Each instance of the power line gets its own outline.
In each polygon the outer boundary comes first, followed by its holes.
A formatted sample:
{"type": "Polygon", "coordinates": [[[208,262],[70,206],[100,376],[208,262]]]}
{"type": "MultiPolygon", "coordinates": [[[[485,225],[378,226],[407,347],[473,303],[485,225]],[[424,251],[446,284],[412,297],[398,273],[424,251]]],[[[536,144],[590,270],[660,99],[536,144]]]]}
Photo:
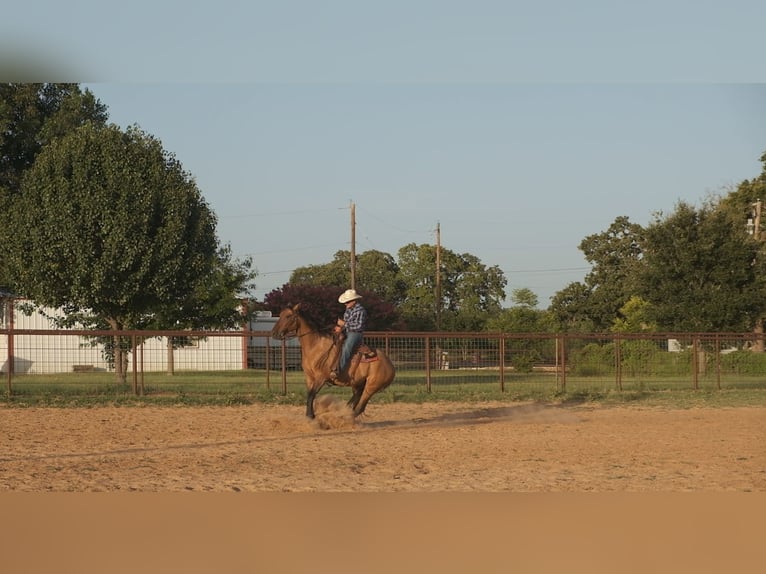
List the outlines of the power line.
{"type": "Polygon", "coordinates": [[[576,267],[574,268],[564,268],[542,269],[516,270],[510,270],[506,272],[507,274],[516,273],[542,273],[563,272],[586,271],[592,269],[589,267],[576,267]]]}
{"type": "Polygon", "coordinates": [[[319,248],[335,246],[338,243],[329,243],[327,244],[313,245],[309,246],[296,248],[267,251],[249,252],[241,254],[247,256],[251,256],[271,254],[292,252],[299,251],[306,251],[319,248]]]}
{"type": "Polygon", "coordinates": [[[253,217],[269,217],[287,215],[310,214],[322,213],[336,210],[337,208],[331,209],[309,210],[299,210],[275,212],[268,212],[244,214],[226,215],[218,215],[220,219],[248,218],[253,217]]]}
{"type": "Polygon", "coordinates": [[[376,216],[366,210],[362,209],[360,210],[373,219],[374,219],[380,223],[389,227],[405,233],[413,233],[411,234],[420,233],[424,233],[424,230],[415,230],[405,229],[398,226],[390,223],[376,216]]]}

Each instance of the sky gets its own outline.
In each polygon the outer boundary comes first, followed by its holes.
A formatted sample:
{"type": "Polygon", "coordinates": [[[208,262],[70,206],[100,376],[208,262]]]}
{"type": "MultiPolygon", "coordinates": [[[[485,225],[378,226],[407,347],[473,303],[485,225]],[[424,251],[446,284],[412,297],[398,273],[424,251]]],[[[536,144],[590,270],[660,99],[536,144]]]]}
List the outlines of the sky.
{"type": "Polygon", "coordinates": [[[766,17],[766,4],[752,1],[709,2],[680,0],[635,2],[584,0],[579,2],[453,1],[222,1],[209,6],[160,1],[111,4],[82,0],[69,3],[30,3],[11,7],[0,25],[0,72],[17,76],[20,66],[32,79],[79,81],[107,106],[111,121],[121,126],[137,125],[161,140],[195,179],[219,220],[218,235],[239,256],[252,256],[257,271],[256,298],[284,285],[295,267],[326,263],[351,245],[351,204],[356,208],[356,253],[374,249],[395,255],[406,244],[435,244],[438,226],[442,248],[477,256],[486,266],[498,266],[508,279],[506,305],[514,288],[532,289],[545,309],[556,292],[585,276],[590,268],[577,246],[586,236],[603,232],[620,215],[644,226],[682,201],[698,204],[762,173],[761,155],[766,151],[766,89],[761,72],[760,24],[766,17]]]}

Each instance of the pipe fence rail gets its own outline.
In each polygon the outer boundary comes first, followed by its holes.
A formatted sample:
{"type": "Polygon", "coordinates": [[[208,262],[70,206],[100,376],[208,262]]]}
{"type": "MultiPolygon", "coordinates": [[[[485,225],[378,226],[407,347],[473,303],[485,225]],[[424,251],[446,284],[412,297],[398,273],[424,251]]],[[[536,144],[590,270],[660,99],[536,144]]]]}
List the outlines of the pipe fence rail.
{"type": "MultiPolygon", "coordinates": [[[[575,390],[662,390],[685,389],[766,388],[766,357],[762,333],[618,333],[597,334],[531,333],[367,332],[365,343],[384,350],[392,359],[398,373],[392,387],[403,385],[431,393],[455,387],[506,391],[533,386],[565,392],[575,390]]],[[[92,385],[94,389],[115,384],[118,372],[123,374],[121,381],[136,395],[157,392],[183,392],[183,388],[205,388],[207,393],[237,388],[247,391],[265,389],[284,392],[304,388],[298,340],[276,341],[265,331],[122,331],[117,335],[111,331],[43,329],[0,329],[0,368],[8,395],[31,389],[42,393],[80,385],[92,385]]]]}

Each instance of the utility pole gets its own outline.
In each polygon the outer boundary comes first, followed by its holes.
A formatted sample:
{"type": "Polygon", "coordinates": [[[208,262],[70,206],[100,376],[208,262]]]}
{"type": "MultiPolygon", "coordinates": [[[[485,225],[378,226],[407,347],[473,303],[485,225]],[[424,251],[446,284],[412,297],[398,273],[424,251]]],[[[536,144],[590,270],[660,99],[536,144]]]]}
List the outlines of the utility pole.
{"type": "Polygon", "coordinates": [[[435,300],[436,322],[436,328],[438,332],[441,328],[441,322],[440,324],[442,303],[441,290],[441,254],[440,231],[440,225],[437,221],[436,234],[436,250],[435,289],[435,300]]]}
{"type": "Polygon", "coordinates": [[[355,215],[355,205],[353,200],[350,205],[351,221],[351,238],[350,263],[351,289],[356,289],[356,265],[355,230],[356,226],[355,215]]]}

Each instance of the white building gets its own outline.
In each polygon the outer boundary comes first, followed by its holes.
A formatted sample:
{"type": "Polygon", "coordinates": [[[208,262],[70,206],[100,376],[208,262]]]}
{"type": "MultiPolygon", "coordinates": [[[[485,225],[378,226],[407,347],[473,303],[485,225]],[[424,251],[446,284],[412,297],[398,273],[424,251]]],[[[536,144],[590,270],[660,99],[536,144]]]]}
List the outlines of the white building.
{"type": "MultiPolygon", "coordinates": [[[[0,314],[0,372],[7,373],[9,364],[13,363],[13,372],[19,374],[59,373],[77,371],[112,371],[102,343],[94,345],[89,338],[71,334],[54,326],[50,318],[39,312],[25,314],[19,306],[25,301],[9,299],[8,294],[0,293],[2,302],[0,314]]],[[[246,338],[243,331],[208,333],[202,338],[190,338],[187,345],[173,349],[171,359],[167,337],[152,337],[137,348],[135,359],[141,371],[167,371],[172,360],[173,371],[238,370],[250,367],[263,368],[268,354],[272,368],[278,368],[281,363],[281,341],[274,341],[265,332],[270,331],[277,319],[267,312],[256,313],[249,326],[252,333],[246,338]]],[[[50,317],[63,317],[61,311],[45,310],[50,317]]],[[[298,342],[293,340],[288,345],[294,353],[298,342]]],[[[132,365],[132,353],[129,360],[132,365]]]]}

